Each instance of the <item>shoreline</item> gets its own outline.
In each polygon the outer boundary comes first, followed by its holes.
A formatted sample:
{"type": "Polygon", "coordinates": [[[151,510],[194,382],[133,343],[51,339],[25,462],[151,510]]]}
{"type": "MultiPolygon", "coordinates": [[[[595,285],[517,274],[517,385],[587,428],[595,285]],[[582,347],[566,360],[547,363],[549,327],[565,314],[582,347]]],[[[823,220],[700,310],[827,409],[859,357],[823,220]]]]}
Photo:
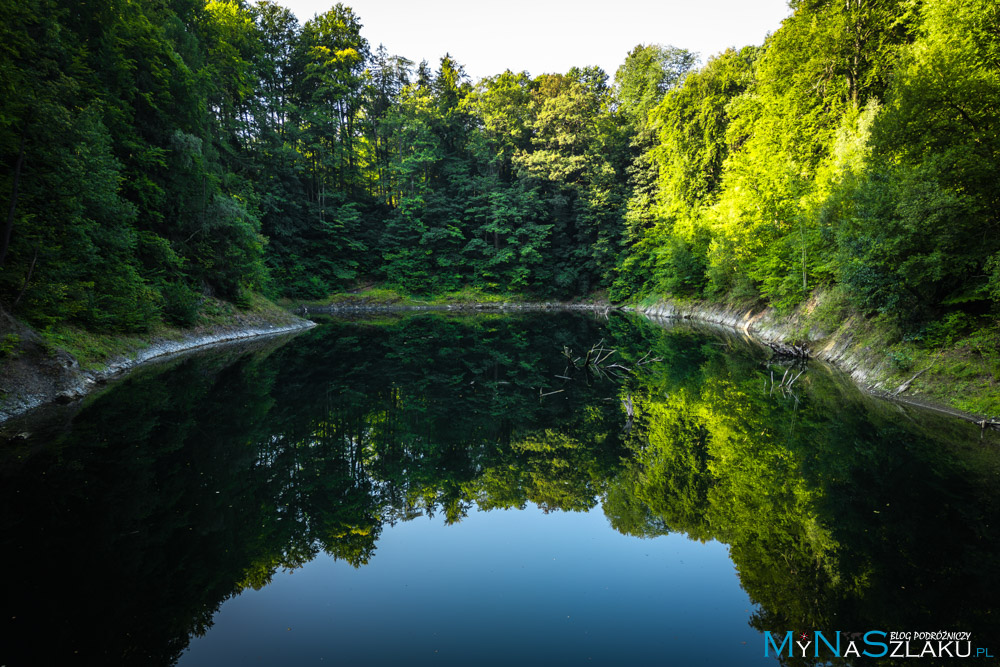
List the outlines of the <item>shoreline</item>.
{"type": "Polygon", "coordinates": [[[374,302],[372,303],[346,303],[321,306],[300,306],[291,311],[301,317],[313,314],[421,312],[435,312],[530,311],[561,310],[579,310],[598,311],[623,310],[622,306],[614,306],[607,302],[595,303],[533,302],[475,302],[427,305],[382,303],[374,302]]]}
{"type": "Polygon", "coordinates": [[[924,372],[903,379],[893,378],[886,364],[886,354],[857,341],[856,330],[859,323],[854,315],[825,330],[818,328],[799,310],[788,315],[778,315],[773,308],[743,307],[707,302],[682,303],[661,298],[651,305],[612,304],[604,300],[579,303],[553,302],[464,302],[448,304],[398,304],[382,301],[336,303],[323,306],[300,306],[295,312],[307,315],[311,313],[337,315],[416,312],[426,311],[466,313],[542,311],[549,310],[587,310],[606,314],[611,311],[631,312],[653,320],[691,320],[722,327],[745,336],[756,343],[767,347],[789,349],[796,347],[808,349],[808,357],[828,364],[847,376],[860,389],[875,397],[936,412],[995,429],[1000,429],[1000,419],[958,408],[938,398],[911,389],[912,382],[924,372]]]}
{"type": "Polygon", "coordinates": [[[974,423],[981,426],[1000,430],[1000,422],[997,418],[965,411],[921,394],[903,395],[923,370],[907,380],[897,384],[886,374],[883,361],[875,361],[878,352],[856,344],[851,319],[846,320],[833,333],[812,331],[803,338],[796,315],[781,317],[770,308],[735,307],[718,304],[681,304],[667,300],[660,300],[649,306],[625,306],[623,310],[640,314],[651,320],[691,320],[721,326],[739,333],[762,345],[798,346],[807,349],[809,358],[827,363],[844,373],[861,389],[876,397],[933,411],[974,423]]]}
{"type": "MultiPolygon", "coordinates": [[[[280,322],[262,319],[243,325],[215,325],[204,331],[192,332],[176,340],[161,337],[148,340],[148,346],[128,355],[115,357],[95,370],[83,370],[74,356],[63,350],[47,353],[43,356],[36,352],[10,360],[3,370],[3,397],[0,403],[0,424],[25,415],[38,408],[55,403],[70,403],[81,399],[108,382],[123,377],[133,370],[148,363],[162,360],[211,347],[253,339],[291,334],[316,326],[314,322],[296,317],[292,321],[280,322]]],[[[32,333],[33,338],[27,341],[29,347],[37,346],[37,334],[32,333]]],[[[30,331],[24,324],[21,332],[30,331]]]]}
{"type": "Polygon", "coordinates": [[[141,365],[209,347],[251,339],[290,334],[316,326],[314,322],[302,318],[312,314],[336,315],[420,312],[452,312],[459,313],[547,311],[590,311],[607,314],[612,311],[635,313],[653,321],[688,320],[720,326],[743,335],[760,345],[803,346],[808,349],[809,357],[829,364],[846,375],[860,388],[873,396],[934,411],[987,427],[1000,429],[1000,420],[956,408],[934,398],[915,392],[906,395],[914,378],[898,383],[886,372],[883,354],[856,343],[853,323],[850,318],[830,333],[811,329],[804,335],[799,313],[781,316],[769,308],[740,307],[709,303],[683,303],[662,299],[651,305],[613,305],[606,301],[583,303],[547,302],[471,302],[444,304],[347,303],[298,308],[282,322],[263,318],[250,322],[239,322],[241,326],[215,325],[202,332],[192,332],[177,340],[160,337],[148,341],[148,346],[134,353],[114,358],[96,370],[84,370],[70,354],[60,350],[43,358],[37,355],[20,362],[30,370],[1,389],[5,392],[0,405],[0,424],[47,404],[66,403],[81,399],[105,383],[119,378],[141,365]]]}
{"type": "Polygon", "coordinates": [[[549,310],[584,310],[605,313],[612,311],[631,312],[653,320],[690,320],[722,327],[744,336],[763,346],[789,348],[796,346],[808,349],[808,357],[828,364],[847,376],[860,389],[875,397],[929,410],[995,429],[1000,429],[1000,420],[954,407],[928,396],[914,393],[905,396],[914,378],[897,383],[892,382],[877,351],[856,345],[852,322],[850,317],[831,333],[811,329],[803,338],[800,313],[779,317],[772,308],[738,307],[715,303],[680,303],[666,299],[659,299],[653,305],[643,306],[621,304],[615,305],[605,301],[585,303],[547,302],[478,302],[421,305],[378,302],[333,304],[325,306],[300,306],[295,312],[306,315],[311,313],[337,315],[416,312],[457,312],[461,313],[542,311],[549,310]]]}

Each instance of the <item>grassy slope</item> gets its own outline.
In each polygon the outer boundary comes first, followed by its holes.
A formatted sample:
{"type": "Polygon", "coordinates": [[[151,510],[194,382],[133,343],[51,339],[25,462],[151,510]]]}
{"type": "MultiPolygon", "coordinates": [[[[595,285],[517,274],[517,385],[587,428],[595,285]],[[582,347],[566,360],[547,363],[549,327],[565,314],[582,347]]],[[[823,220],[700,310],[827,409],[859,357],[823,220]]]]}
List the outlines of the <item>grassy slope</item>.
{"type": "Polygon", "coordinates": [[[134,360],[146,349],[169,341],[182,343],[171,347],[183,349],[184,343],[207,336],[234,337],[249,330],[292,326],[303,321],[261,297],[253,297],[247,308],[239,309],[225,302],[210,300],[204,304],[203,313],[195,327],[183,329],[159,325],[141,334],[125,334],[110,332],[95,332],[64,324],[38,331],[0,310],[0,421],[36,406],[53,401],[73,400],[88,392],[88,377],[98,378],[121,367],[123,361],[134,360]]]}
{"type": "Polygon", "coordinates": [[[93,332],[66,323],[37,332],[43,343],[55,350],[65,351],[73,356],[84,370],[97,370],[114,358],[128,357],[148,347],[153,340],[180,340],[222,330],[246,328],[264,324],[292,324],[297,318],[261,296],[253,295],[248,308],[240,309],[230,303],[214,299],[206,300],[197,324],[191,328],[181,328],[160,324],[141,334],[128,334],[109,332],[93,332]]]}
{"type": "Polygon", "coordinates": [[[1000,416],[1000,322],[994,321],[977,325],[950,327],[938,325],[918,336],[907,335],[885,317],[865,318],[852,311],[842,296],[834,292],[821,295],[797,311],[804,339],[812,332],[826,336],[851,337],[853,347],[863,356],[882,389],[890,393],[911,382],[901,395],[922,397],[964,411],[988,417],[1000,416]]]}

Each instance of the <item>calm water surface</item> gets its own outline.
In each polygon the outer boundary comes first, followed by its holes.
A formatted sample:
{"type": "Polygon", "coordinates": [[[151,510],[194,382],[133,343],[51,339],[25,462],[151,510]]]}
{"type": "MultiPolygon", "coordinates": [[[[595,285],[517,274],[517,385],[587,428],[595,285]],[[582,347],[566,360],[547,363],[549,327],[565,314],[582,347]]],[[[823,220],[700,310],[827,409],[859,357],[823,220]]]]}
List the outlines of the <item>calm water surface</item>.
{"type": "MultiPolygon", "coordinates": [[[[547,313],[516,316],[455,317],[431,314],[354,321],[330,320],[290,340],[213,351],[139,372],[76,409],[64,407],[5,426],[0,468],[5,583],[0,664],[360,665],[765,664],[763,632],[950,630],[972,632],[974,645],[1000,654],[1000,526],[1000,441],[967,423],[868,398],[823,365],[791,366],[723,332],[657,325],[632,317],[547,313]]],[[[946,660],[883,660],[832,659],[833,664],[948,664],[946,660]]],[[[784,657],[782,665],[812,665],[817,660],[784,657]]]]}

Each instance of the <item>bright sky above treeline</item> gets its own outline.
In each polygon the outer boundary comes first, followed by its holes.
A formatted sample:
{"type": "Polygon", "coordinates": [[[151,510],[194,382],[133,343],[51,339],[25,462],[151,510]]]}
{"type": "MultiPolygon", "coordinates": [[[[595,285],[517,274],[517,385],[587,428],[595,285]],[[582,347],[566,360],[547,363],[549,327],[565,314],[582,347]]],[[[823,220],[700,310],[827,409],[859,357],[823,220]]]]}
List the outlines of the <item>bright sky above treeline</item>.
{"type": "MultiPolygon", "coordinates": [[[[728,48],[762,43],[767,34],[775,31],[790,13],[786,0],[507,0],[503,2],[474,0],[349,0],[343,3],[352,8],[363,24],[362,34],[374,48],[383,43],[390,53],[406,57],[416,62],[426,58],[435,70],[439,59],[447,52],[464,65],[473,80],[509,69],[516,71],[527,70],[531,75],[568,70],[572,66],[600,65],[612,77],[632,47],[640,43],[671,45],[700,53],[701,61],[728,48]]],[[[290,8],[302,23],[333,6],[335,0],[277,0],[290,8]]]]}

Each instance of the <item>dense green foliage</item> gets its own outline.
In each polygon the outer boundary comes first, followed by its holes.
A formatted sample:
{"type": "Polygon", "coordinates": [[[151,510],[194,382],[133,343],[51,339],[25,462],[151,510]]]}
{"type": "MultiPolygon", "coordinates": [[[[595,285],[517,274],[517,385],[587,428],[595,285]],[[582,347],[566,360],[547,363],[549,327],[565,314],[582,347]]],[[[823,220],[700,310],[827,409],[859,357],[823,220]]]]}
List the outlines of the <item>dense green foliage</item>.
{"type": "Polygon", "coordinates": [[[353,10],[339,4],[301,25],[289,11],[269,1],[72,2],[36,0],[3,4],[3,100],[0,104],[1,191],[10,194],[0,256],[0,299],[6,308],[41,326],[68,320],[93,328],[136,331],[162,320],[188,326],[196,321],[203,294],[241,302],[251,290],[296,297],[320,297],[362,279],[384,280],[409,291],[426,292],[470,286],[499,291],[530,289],[565,296],[588,292],[607,280],[618,256],[628,139],[615,118],[613,93],[601,71],[591,68],[535,78],[508,73],[472,85],[459,63],[446,55],[436,72],[366,43],[353,10]]]}
{"type": "Polygon", "coordinates": [[[141,330],[162,319],[186,326],[196,321],[203,294],[240,302],[250,291],[312,299],[370,280],[416,294],[466,288],[570,298],[609,288],[613,300],[661,295],[725,298],[793,307],[819,286],[842,285],[862,312],[887,314],[916,336],[934,320],[968,324],[995,313],[1000,299],[1000,191],[994,178],[1000,167],[1000,10],[990,0],[794,0],[792,14],[763,46],[726,51],[698,68],[695,54],[673,47],[638,45],[613,77],[593,66],[537,76],[509,71],[472,83],[455,57],[417,64],[366,42],[358,15],[341,4],[303,23],[271,0],[3,1],[0,56],[0,188],[9,203],[0,239],[0,303],[38,325],[70,320],[95,329],[141,330]]]}
{"type": "Polygon", "coordinates": [[[651,154],[659,166],[659,185],[650,222],[630,228],[631,240],[613,294],[619,298],[653,293],[761,300],[786,309],[802,301],[818,286],[842,285],[860,311],[885,314],[915,335],[933,320],[963,321],[996,312],[1000,213],[995,175],[1000,167],[1000,59],[1000,12],[994,2],[946,0],[918,3],[896,0],[850,0],[846,2],[793,2],[794,13],[762,48],[725,52],[691,75],[652,111],[660,137],[651,154]]]}
{"type": "Polygon", "coordinates": [[[202,291],[235,301],[263,284],[263,242],[252,183],[235,168],[240,139],[240,102],[249,96],[234,34],[242,18],[218,3],[173,3],[174,7],[121,2],[65,3],[43,0],[3,3],[3,82],[6,89],[0,114],[0,142],[4,166],[2,188],[11,194],[0,254],[0,287],[5,305],[40,324],[70,319],[95,327],[141,331],[160,315],[181,324],[191,323],[202,291]]]}

